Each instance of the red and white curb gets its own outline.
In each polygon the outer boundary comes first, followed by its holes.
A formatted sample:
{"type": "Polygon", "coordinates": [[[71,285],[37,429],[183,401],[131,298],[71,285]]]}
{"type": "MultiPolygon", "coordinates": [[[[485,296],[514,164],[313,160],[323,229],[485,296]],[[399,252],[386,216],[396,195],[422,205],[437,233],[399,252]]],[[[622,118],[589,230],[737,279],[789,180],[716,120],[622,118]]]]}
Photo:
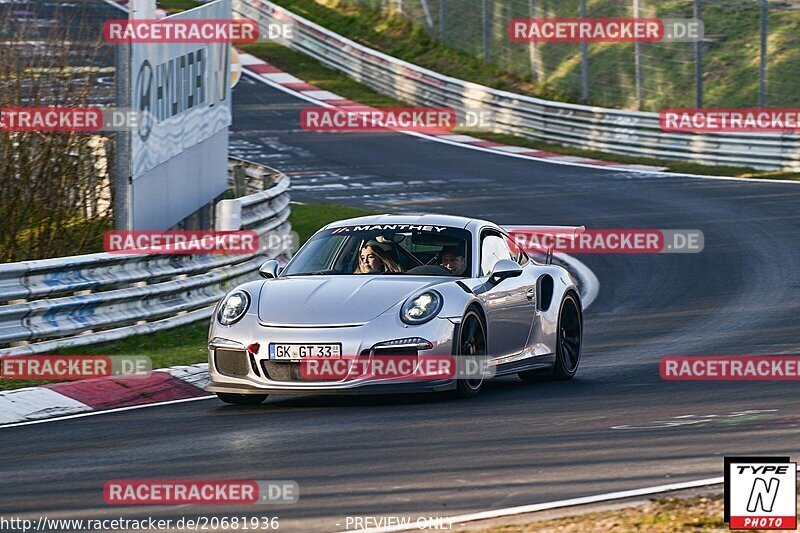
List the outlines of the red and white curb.
{"type": "Polygon", "coordinates": [[[208,382],[208,363],[197,364],[160,369],[141,377],[109,377],[56,383],[8,391],[0,392],[0,427],[11,425],[21,425],[54,418],[70,418],[98,411],[126,409],[212,397],[203,389],[208,382]]]}
{"type": "MultiPolygon", "coordinates": [[[[503,155],[572,165],[641,171],[662,171],[665,167],[621,163],[552,153],[519,146],[509,145],[485,140],[462,134],[443,133],[439,134],[425,134],[413,132],[403,132],[408,134],[461,146],[481,149],[485,151],[503,155]]],[[[338,108],[345,110],[355,108],[363,109],[368,106],[345,98],[329,91],[323,90],[296,77],[253,55],[238,50],[240,62],[245,71],[260,78],[268,84],[297,95],[310,102],[326,107],[338,108]]]]}

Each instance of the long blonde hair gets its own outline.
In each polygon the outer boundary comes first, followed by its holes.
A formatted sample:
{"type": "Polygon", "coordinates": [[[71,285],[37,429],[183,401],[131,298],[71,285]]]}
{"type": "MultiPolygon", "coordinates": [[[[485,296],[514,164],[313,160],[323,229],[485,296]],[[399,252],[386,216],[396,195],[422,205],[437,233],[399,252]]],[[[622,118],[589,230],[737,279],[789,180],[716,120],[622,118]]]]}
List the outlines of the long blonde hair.
{"type": "MultiPolygon", "coordinates": [[[[361,252],[368,250],[375,254],[383,263],[386,272],[399,273],[403,271],[400,265],[388,256],[385,250],[382,249],[379,245],[375,245],[375,243],[368,243],[363,246],[360,251],[361,252]]],[[[361,260],[359,254],[358,262],[358,266],[354,273],[358,274],[364,274],[372,272],[361,260]]]]}

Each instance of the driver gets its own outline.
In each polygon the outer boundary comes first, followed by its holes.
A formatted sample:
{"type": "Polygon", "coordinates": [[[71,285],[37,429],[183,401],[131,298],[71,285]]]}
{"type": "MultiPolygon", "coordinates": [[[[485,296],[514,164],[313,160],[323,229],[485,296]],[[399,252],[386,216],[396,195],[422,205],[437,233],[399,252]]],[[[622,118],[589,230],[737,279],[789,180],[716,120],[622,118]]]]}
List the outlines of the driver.
{"type": "Polygon", "coordinates": [[[391,245],[370,240],[361,248],[359,260],[359,264],[355,272],[357,274],[365,274],[370,273],[374,274],[381,273],[398,273],[402,272],[402,268],[390,257],[391,251],[391,245]]]}
{"type": "Polygon", "coordinates": [[[452,274],[460,276],[463,275],[466,269],[466,260],[460,246],[447,246],[443,248],[442,247],[440,265],[449,270],[452,274]]]}

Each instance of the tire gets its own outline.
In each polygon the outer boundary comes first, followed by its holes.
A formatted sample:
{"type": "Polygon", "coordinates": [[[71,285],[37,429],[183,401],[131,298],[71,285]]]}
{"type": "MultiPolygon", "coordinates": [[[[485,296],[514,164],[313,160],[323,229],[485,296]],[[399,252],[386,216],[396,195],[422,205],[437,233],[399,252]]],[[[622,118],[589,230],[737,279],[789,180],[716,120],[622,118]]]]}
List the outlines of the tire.
{"type": "Polygon", "coordinates": [[[582,315],[579,301],[573,293],[567,293],[561,303],[559,313],[556,343],[556,354],[555,361],[552,371],[544,372],[537,370],[519,372],[518,376],[525,382],[533,382],[545,380],[568,380],[573,378],[577,371],[580,362],[582,343],[582,315]]]}
{"type": "Polygon", "coordinates": [[[222,402],[235,405],[257,405],[262,403],[267,398],[267,394],[260,395],[252,394],[243,394],[221,393],[215,393],[222,402]]]}
{"type": "MultiPolygon", "coordinates": [[[[469,309],[463,318],[459,330],[459,340],[457,346],[457,350],[456,357],[463,355],[486,355],[486,335],[484,325],[478,313],[473,309],[469,309]]],[[[484,382],[483,378],[477,379],[456,379],[456,385],[455,396],[462,398],[468,398],[473,397],[478,394],[482,387],[484,382]]]]}

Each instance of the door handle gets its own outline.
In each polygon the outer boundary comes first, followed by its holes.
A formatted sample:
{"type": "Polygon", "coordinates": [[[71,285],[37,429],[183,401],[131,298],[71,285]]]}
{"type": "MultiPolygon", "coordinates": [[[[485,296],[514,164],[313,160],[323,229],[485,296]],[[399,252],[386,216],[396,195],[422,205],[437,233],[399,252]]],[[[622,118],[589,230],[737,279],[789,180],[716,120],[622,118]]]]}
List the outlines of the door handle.
{"type": "Polygon", "coordinates": [[[535,289],[533,288],[529,288],[526,292],[526,296],[528,300],[532,300],[535,296],[535,289]]]}

